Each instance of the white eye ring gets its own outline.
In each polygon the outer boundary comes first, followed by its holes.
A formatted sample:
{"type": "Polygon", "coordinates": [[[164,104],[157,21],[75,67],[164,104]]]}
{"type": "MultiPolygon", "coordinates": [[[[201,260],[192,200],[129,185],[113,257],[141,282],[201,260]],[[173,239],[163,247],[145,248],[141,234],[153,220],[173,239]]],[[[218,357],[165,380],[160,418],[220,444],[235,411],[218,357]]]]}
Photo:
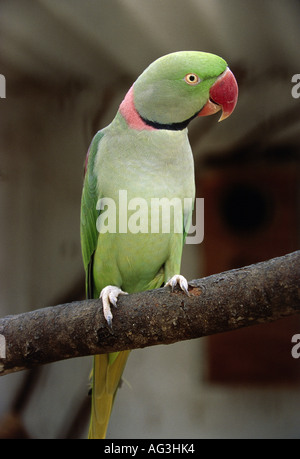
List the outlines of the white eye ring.
{"type": "Polygon", "coordinates": [[[193,86],[197,85],[201,81],[198,75],[193,73],[187,73],[189,74],[185,75],[184,79],[186,83],[193,86]]]}

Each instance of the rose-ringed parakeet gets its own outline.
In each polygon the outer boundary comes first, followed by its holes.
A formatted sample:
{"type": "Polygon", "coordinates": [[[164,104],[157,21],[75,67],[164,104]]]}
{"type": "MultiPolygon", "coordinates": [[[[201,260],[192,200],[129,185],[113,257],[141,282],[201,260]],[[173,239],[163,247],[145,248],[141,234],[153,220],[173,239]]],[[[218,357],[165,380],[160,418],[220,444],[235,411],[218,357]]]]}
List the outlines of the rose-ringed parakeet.
{"type": "MultiPolygon", "coordinates": [[[[81,212],[81,240],[88,298],[102,298],[103,312],[108,326],[113,327],[112,305],[116,306],[118,295],[153,289],[166,285],[174,288],[177,283],[187,294],[188,286],[186,279],[179,274],[183,245],[191,218],[195,193],[193,157],[187,134],[187,126],[195,117],[210,115],[222,110],[221,121],[229,116],[236,106],[238,92],[236,80],[223,59],[213,54],[193,51],[182,51],[166,55],[153,62],[139,77],[127,93],[110,125],[99,131],[92,140],[87,157],[81,212]],[[151,206],[156,200],[165,198],[172,203],[176,198],[182,205],[179,212],[170,213],[168,231],[163,230],[162,212],[153,212],[151,206]],[[126,193],[126,202],[137,203],[142,199],[146,206],[140,206],[139,217],[145,225],[132,232],[127,224],[139,204],[124,210],[119,200],[121,191],[126,193]],[[101,219],[108,207],[109,201],[116,204],[112,208],[116,215],[110,226],[101,219]]],[[[104,438],[116,392],[130,351],[94,356],[92,388],[92,408],[89,438],[104,438]]]]}

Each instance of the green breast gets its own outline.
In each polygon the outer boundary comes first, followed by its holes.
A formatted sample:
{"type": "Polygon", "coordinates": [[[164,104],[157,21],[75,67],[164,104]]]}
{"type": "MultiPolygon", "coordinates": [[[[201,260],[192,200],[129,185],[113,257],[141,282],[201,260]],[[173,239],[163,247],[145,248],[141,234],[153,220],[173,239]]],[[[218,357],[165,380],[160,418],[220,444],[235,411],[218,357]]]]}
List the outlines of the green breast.
{"type": "MultiPolygon", "coordinates": [[[[94,279],[99,291],[106,285],[117,285],[129,292],[157,287],[163,282],[163,267],[178,244],[182,246],[183,237],[182,232],[185,214],[190,213],[194,194],[194,174],[193,159],[186,131],[136,131],[128,128],[118,117],[107,129],[100,143],[95,163],[95,171],[98,178],[98,191],[102,201],[98,204],[102,209],[97,225],[99,236],[94,261],[94,279]],[[184,198],[189,198],[189,206],[185,205],[184,198]]],[[[181,249],[178,256],[180,264],[181,249]]]]}

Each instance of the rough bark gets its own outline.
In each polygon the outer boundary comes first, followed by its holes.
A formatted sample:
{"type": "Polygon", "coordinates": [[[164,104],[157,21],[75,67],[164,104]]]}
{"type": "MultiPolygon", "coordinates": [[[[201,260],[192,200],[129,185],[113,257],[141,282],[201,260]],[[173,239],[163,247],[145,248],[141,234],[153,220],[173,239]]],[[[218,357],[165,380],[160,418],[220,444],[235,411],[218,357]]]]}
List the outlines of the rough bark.
{"type": "Polygon", "coordinates": [[[41,309],[0,319],[0,370],[1,375],[64,359],[163,344],[196,338],[257,324],[269,322],[300,312],[300,250],[265,262],[225,272],[189,282],[189,297],[177,289],[172,293],[168,287],[119,297],[118,308],[113,308],[114,317],[112,330],[107,326],[102,313],[101,299],[75,302],[41,309]]]}

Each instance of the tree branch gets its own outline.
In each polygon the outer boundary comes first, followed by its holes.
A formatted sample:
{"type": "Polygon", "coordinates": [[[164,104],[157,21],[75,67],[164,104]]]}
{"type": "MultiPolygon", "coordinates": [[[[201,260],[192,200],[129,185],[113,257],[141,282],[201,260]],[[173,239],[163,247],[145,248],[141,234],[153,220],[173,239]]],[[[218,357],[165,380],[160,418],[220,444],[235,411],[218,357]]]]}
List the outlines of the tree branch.
{"type": "Polygon", "coordinates": [[[60,360],[77,357],[176,342],[228,331],[247,326],[269,322],[300,312],[300,250],[268,261],[214,275],[190,282],[189,296],[178,290],[171,292],[168,287],[119,297],[117,309],[113,308],[114,317],[112,330],[108,327],[103,316],[101,300],[85,300],[41,309],[0,319],[0,375],[60,360]]]}

